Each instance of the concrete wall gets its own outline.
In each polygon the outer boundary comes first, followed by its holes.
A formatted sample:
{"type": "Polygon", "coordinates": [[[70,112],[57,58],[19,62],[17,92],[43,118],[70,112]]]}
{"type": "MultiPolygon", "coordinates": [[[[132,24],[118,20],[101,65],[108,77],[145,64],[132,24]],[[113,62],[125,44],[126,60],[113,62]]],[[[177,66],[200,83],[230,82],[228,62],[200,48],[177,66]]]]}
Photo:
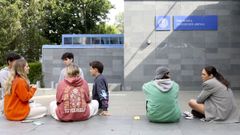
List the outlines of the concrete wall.
{"type": "Polygon", "coordinates": [[[124,78],[125,90],[140,90],[143,83],[152,79],[153,78],[156,67],[160,65],[168,66],[171,69],[172,79],[179,83],[182,90],[201,90],[201,80],[200,76],[202,68],[206,65],[214,65],[230,82],[233,89],[240,89],[240,26],[240,2],[236,1],[194,1],[184,0],[178,1],[156,0],[125,0],[124,27],[124,39],[125,43],[124,54],[124,78]],[[218,31],[155,31],[155,16],[160,16],[162,15],[167,15],[171,16],[178,15],[218,15],[218,31]],[[148,40],[152,41],[150,45],[145,44],[148,40]]]}
{"type": "Polygon", "coordinates": [[[117,83],[122,84],[123,82],[123,49],[121,48],[43,48],[42,51],[42,68],[44,76],[44,81],[45,87],[51,87],[51,83],[53,80],[55,85],[58,81],[58,77],[59,79],[60,72],[64,66],[63,62],[61,59],[62,54],[66,52],[72,52],[74,55],[74,59],[75,63],[79,65],[82,69],[83,70],[85,79],[90,83],[94,82],[93,81],[93,77],[90,76],[89,69],[89,62],[94,61],[92,60],[97,60],[101,61],[104,65],[104,69],[103,74],[107,79],[108,83],[117,83]]]}

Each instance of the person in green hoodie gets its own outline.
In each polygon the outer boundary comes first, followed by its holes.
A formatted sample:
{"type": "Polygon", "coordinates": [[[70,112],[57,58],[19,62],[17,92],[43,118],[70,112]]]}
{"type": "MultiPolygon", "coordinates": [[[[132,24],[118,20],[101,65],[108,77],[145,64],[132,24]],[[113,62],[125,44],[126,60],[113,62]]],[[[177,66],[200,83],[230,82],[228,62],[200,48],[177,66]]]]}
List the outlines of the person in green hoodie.
{"type": "Polygon", "coordinates": [[[168,123],[169,122],[178,122],[181,116],[181,113],[180,108],[178,104],[178,100],[179,86],[178,84],[170,79],[170,75],[169,70],[167,67],[161,67],[163,66],[156,68],[156,74],[153,80],[144,84],[142,87],[146,98],[146,115],[150,122],[168,123]]]}

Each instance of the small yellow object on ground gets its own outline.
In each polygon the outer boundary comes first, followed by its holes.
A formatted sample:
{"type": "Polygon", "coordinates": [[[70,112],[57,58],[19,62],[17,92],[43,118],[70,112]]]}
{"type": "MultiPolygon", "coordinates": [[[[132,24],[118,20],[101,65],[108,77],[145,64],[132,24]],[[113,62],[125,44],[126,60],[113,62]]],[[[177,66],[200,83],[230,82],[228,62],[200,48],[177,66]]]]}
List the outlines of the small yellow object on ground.
{"type": "Polygon", "coordinates": [[[134,116],[134,120],[140,120],[140,116],[134,116]]]}

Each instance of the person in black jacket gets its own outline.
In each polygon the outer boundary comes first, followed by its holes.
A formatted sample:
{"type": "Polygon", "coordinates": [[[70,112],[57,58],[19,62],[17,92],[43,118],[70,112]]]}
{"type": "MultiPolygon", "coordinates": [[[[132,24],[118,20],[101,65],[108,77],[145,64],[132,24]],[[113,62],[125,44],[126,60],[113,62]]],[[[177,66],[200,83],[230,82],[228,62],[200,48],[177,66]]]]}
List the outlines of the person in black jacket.
{"type": "Polygon", "coordinates": [[[89,64],[90,66],[90,73],[94,78],[95,76],[92,92],[92,98],[93,100],[97,100],[99,103],[99,115],[106,116],[108,116],[109,115],[108,110],[109,92],[108,91],[108,84],[105,78],[102,74],[104,68],[103,64],[99,61],[93,61],[89,64]]]}

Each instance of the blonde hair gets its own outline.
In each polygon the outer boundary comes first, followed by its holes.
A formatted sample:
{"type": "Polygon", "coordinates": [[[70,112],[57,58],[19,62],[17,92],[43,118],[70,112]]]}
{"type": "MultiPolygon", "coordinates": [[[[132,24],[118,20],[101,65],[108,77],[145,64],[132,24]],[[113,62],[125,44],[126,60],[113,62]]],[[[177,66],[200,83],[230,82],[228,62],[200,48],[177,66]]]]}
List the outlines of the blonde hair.
{"type": "Polygon", "coordinates": [[[25,80],[27,81],[25,82],[29,82],[29,80],[27,76],[27,74],[25,70],[25,67],[27,63],[28,62],[24,59],[18,59],[20,60],[16,60],[11,71],[11,73],[7,80],[6,79],[5,86],[5,94],[11,94],[11,91],[12,83],[15,77],[18,76],[24,79],[25,80]]]}
{"type": "Polygon", "coordinates": [[[75,77],[79,75],[80,74],[79,67],[75,64],[69,64],[71,65],[67,66],[66,70],[68,78],[69,77],[75,77]]]}

